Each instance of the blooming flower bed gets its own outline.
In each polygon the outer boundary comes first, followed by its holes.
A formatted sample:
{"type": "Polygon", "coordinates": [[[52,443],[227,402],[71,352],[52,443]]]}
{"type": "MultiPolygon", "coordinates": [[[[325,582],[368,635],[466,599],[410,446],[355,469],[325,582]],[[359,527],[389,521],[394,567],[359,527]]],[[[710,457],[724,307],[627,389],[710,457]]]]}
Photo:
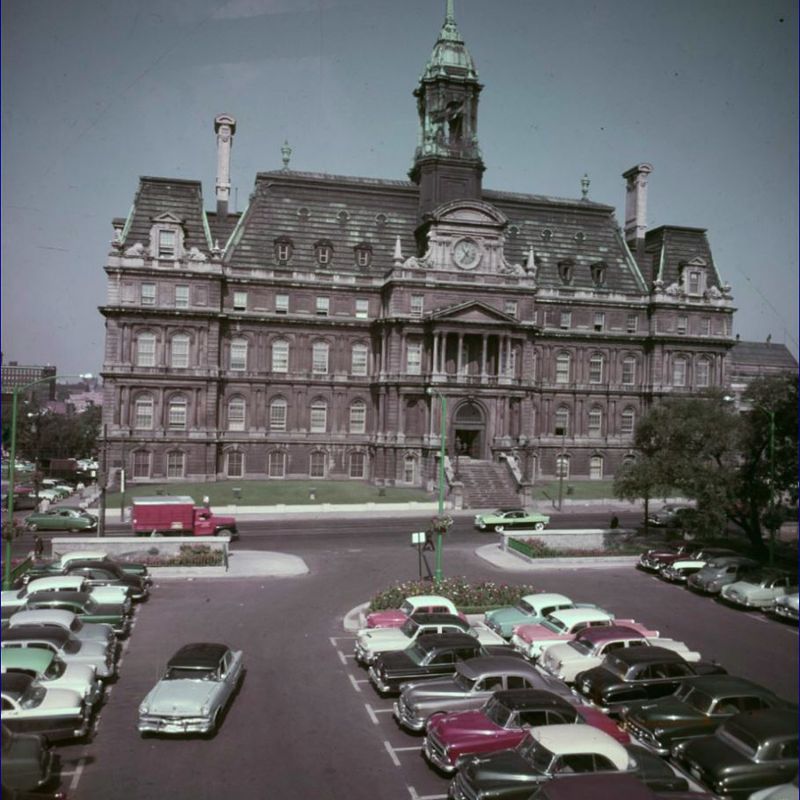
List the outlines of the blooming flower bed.
{"type": "Polygon", "coordinates": [[[216,566],[224,566],[225,562],[224,553],[222,549],[213,549],[207,545],[181,545],[178,555],[147,555],[139,561],[149,567],[186,567],[201,566],[205,567],[216,566]]]}
{"type": "Polygon", "coordinates": [[[622,542],[618,545],[601,550],[586,548],[552,548],[540,539],[534,537],[519,539],[511,537],[508,541],[508,547],[530,558],[577,557],[596,557],[640,554],[643,549],[641,545],[622,542]]]}

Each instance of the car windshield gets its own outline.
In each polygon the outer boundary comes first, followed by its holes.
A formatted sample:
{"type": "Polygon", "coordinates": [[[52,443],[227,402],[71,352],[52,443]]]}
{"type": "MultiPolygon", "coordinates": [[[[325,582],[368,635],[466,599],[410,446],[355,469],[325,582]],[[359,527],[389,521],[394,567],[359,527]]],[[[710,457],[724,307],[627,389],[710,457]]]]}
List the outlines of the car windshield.
{"type": "Polygon", "coordinates": [[[454,677],[454,682],[457,688],[465,692],[470,692],[478,680],[468,677],[457,671],[454,677]]]}
{"type": "Polygon", "coordinates": [[[56,658],[49,665],[44,674],[45,678],[49,680],[57,679],[63,675],[66,669],[66,665],[63,660],[56,658]]]}
{"type": "Polygon", "coordinates": [[[606,656],[603,666],[608,670],[621,677],[625,677],[628,670],[628,665],[616,656],[612,654],[606,656]]]}
{"type": "Polygon", "coordinates": [[[484,713],[488,720],[501,727],[505,727],[512,715],[512,711],[501,701],[496,697],[492,696],[487,702],[484,708],[484,713]]]}
{"type": "Polygon", "coordinates": [[[420,626],[414,619],[408,618],[404,623],[401,628],[402,633],[409,638],[414,636],[414,635],[420,626]]]}
{"type": "Polygon", "coordinates": [[[568,629],[567,625],[557,618],[548,615],[542,622],[543,627],[552,632],[559,633],[565,633],[568,629]]]}
{"type": "Polygon", "coordinates": [[[516,748],[518,754],[536,771],[540,773],[547,773],[554,758],[554,754],[531,736],[526,736],[516,748]]]}
{"type": "Polygon", "coordinates": [[[574,639],[568,643],[568,646],[582,655],[589,655],[593,653],[595,649],[595,646],[580,639],[574,639]]]}
{"type": "Polygon", "coordinates": [[[703,714],[709,714],[713,703],[713,697],[689,684],[685,684],[675,695],[688,706],[703,714]]]}
{"type": "Polygon", "coordinates": [[[412,662],[420,666],[424,661],[428,654],[428,651],[422,647],[418,642],[404,651],[412,662]]]}
{"type": "Polygon", "coordinates": [[[32,683],[19,698],[20,706],[24,709],[31,709],[37,707],[42,703],[47,691],[45,687],[32,683]]]}
{"type": "Polygon", "coordinates": [[[735,716],[734,718],[721,726],[717,729],[716,736],[737,751],[746,755],[751,759],[755,757],[759,744],[757,739],[748,731],[737,725],[735,716]]]}
{"type": "Polygon", "coordinates": [[[520,600],[516,605],[515,608],[523,613],[528,614],[535,613],[535,610],[533,606],[524,600],[520,600]]]}
{"type": "Polygon", "coordinates": [[[215,672],[213,669],[206,668],[172,667],[168,669],[164,679],[167,680],[195,680],[199,681],[206,680],[213,680],[215,672]]]}

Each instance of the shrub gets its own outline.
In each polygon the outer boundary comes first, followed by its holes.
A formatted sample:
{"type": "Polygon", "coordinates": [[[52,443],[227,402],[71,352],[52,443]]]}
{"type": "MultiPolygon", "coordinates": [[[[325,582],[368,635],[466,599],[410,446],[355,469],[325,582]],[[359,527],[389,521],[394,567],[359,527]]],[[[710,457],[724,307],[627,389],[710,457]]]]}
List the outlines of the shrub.
{"type": "Polygon", "coordinates": [[[161,555],[154,552],[155,548],[150,549],[147,556],[140,562],[149,567],[194,566],[224,566],[224,552],[220,549],[212,549],[209,545],[197,544],[185,544],[180,546],[179,553],[175,555],[161,555]]]}

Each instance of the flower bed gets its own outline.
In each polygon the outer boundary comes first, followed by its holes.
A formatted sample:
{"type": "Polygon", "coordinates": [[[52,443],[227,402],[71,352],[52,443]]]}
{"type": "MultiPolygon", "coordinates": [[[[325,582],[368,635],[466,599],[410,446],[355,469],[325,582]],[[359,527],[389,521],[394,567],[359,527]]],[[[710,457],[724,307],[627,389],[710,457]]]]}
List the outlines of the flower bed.
{"type": "Polygon", "coordinates": [[[524,595],[534,593],[536,589],[529,585],[511,585],[486,581],[479,583],[470,583],[462,577],[444,579],[434,583],[424,580],[406,581],[381,592],[372,599],[369,610],[374,611],[400,607],[407,596],[429,594],[437,594],[452,600],[463,613],[478,613],[494,608],[514,604],[524,595]]]}
{"type": "Polygon", "coordinates": [[[206,545],[181,545],[177,555],[148,555],[142,558],[140,562],[149,567],[208,567],[225,565],[225,555],[222,549],[213,549],[206,545]]]}
{"type": "Polygon", "coordinates": [[[533,537],[522,539],[508,537],[508,548],[532,559],[562,557],[596,557],[628,555],[639,555],[642,551],[641,545],[622,542],[617,546],[600,550],[588,548],[552,548],[540,539],[533,537]]]}

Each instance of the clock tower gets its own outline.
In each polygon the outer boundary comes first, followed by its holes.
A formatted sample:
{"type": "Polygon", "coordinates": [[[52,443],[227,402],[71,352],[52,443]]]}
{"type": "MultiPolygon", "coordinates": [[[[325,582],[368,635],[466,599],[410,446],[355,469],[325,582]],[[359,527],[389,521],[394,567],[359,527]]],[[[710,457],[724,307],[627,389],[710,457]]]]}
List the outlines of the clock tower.
{"type": "Polygon", "coordinates": [[[444,203],[460,199],[481,200],[481,180],[484,169],[477,138],[477,115],[479,94],[482,88],[472,59],[456,27],[452,0],[447,0],[445,21],[414,95],[417,99],[420,124],[419,139],[409,176],[419,187],[419,217],[422,222],[432,210],[444,203]]]}

